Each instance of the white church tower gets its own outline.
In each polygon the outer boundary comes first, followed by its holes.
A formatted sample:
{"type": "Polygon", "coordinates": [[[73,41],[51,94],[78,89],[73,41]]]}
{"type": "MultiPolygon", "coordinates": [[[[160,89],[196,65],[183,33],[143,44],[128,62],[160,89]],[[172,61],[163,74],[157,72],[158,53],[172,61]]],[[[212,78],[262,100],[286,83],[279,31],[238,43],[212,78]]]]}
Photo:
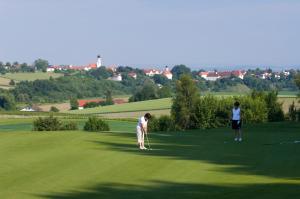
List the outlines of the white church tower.
{"type": "Polygon", "coordinates": [[[100,55],[98,55],[97,58],[97,68],[101,67],[102,65],[102,59],[100,55]]]}

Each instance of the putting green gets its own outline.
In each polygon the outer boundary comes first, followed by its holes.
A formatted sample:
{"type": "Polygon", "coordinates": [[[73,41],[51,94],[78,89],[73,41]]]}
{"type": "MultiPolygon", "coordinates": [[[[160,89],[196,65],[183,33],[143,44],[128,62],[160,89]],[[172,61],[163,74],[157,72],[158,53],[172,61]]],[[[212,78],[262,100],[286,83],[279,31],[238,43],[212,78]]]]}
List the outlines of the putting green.
{"type": "Polygon", "coordinates": [[[0,125],[0,198],[45,198],[52,199],[121,198],[244,198],[297,198],[300,193],[300,144],[294,143],[295,140],[300,140],[300,123],[271,123],[245,127],[245,141],[241,143],[233,142],[230,129],[224,128],[203,131],[199,130],[183,132],[163,133],[150,134],[150,140],[154,151],[139,151],[135,144],[134,123],[113,121],[109,122],[114,132],[106,133],[89,133],[81,131],[65,132],[30,132],[31,127],[28,120],[12,121],[1,120],[0,125]],[[1,131],[5,125],[6,131],[1,131]]]}

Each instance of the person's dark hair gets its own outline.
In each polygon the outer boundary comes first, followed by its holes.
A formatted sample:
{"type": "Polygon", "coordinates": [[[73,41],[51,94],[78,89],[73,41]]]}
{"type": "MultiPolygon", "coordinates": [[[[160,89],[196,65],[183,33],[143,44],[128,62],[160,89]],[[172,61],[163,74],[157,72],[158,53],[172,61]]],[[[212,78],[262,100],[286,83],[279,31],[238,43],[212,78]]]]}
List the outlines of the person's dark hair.
{"type": "Polygon", "coordinates": [[[150,113],[146,113],[144,116],[147,120],[151,119],[151,114],[150,113]]]}
{"type": "Polygon", "coordinates": [[[240,104],[237,100],[234,104],[234,106],[239,107],[240,104]]]}

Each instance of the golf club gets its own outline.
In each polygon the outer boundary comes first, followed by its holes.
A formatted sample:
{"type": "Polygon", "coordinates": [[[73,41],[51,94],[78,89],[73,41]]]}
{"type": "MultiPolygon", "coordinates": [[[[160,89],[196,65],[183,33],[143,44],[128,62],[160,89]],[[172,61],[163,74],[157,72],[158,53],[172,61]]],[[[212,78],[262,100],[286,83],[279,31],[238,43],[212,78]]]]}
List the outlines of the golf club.
{"type": "Polygon", "coordinates": [[[149,150],[153,150],[152,149],[150,145],[149,138],[148,140],[148,135],[147,134],[149,133],[145,133],[146,135],[146,137],[147,141],[149,150]]]}

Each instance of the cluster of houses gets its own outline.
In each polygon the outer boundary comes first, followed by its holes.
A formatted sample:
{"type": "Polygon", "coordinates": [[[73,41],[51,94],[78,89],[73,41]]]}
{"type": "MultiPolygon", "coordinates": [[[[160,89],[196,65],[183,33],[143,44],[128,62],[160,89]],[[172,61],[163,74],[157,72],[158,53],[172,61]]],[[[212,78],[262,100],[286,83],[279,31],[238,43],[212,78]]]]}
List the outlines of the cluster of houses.
{"type": "Polygon", "coordinates": [[[152,69],[145,69],[144,71],[145,75],[152,77],[152,76],[157,75],[162,75],[166,77],[168,79],[172,80],[173,76],[173,75],[167,65],[164,70],[160,71],[162,70],[152,69]]]}
{"type": "Polygon", "coordinates": [[[231,71],[215,71],[201,72],[200,71],[199,76],[209,81],[215,81],[218,79],[232,77],[232,76],[237,77],[241,79],[244,79],[244,76],[248,73],[250,74],[248,75],[254,76],[261,79],[270,79],[274,77],[274,78],[279,79],[283,77],[286,77],[290,75],[290,71],[287,71],[285,70],[281,72],[273,72],[268,70],[262,71],[262,72],[258,74],[250,73],[246,71],[242,70],[235,70],[231,71]]]}
{"type": "Polygon", "coordinates": [[[52,65],[47,67],[47,72],[54,72],[56,70],[62,71],[65,70],[76,70],[83,71],[81,70],[89,71],[89,70],[98,68],[102,66],[102,59],[100,55],[98,55],[97,58],[97,63],[93,63],[86,65],[76,65],[52,65]]]}
{"type": "MultiPolygon", "coordinates": [[[[218,79],[225,78],[233,76],[243,79],[247,72],[244,70],[234,70],[232,71],[207,71],[201,72],[200,71],[199,76],[209,81],[215,81],[218,79]]],[[[100,55],[98,55],[97,58],[97,63],[94,63],[86,65],[79,66],[71,65],[54,65],[50,66],[47,68],[47,72],[53,72],[56,70],[83,70],[88,71],[92,69],[96,69],[102,66],[102,59],[100,55]]],[[[276,72],[272,72],[267,70],[259,74],[249,74],[255,76],[258,78],[265,79],[269,79],[272,77],[279,79],[283,76],[287,77],[291,73],[288,71],[276,72]]],[[[151,69],[144,69],[144,74],[150,77],[154,76],[155,75],[162,75],[171,80],[172,80],[173,76],[168,66],[167,66],[163,69],[165,70],[151,69]]],[[[117,66],[113,65],[106,68],[106,69],[111,71],[113,72],[113,76],[109,78],[110,80],[115,81],[122,81],[122,75],[119,73],[117,73],[117,66]]],[[[131,72],[127,75],[135,79],[137,78],[137,74],[135,72],[131,72]]]]}
{"type": "Polygon", "coordinates": [[[262,79],[271,79],[273,77],[277,79],[281,79],[283,77],[281,76],[286,77],[290,75],[290,71],[287,71],[285,70],[281,72],[272,72],[266,71],[263,73],[258,75],[252,74],[250,75],[255,76],[262,79]]]}
{"type": "MultiPolygon", "coordinates": [[[[47,68],[47,72],[53,72],[56,70],[62,71],[67,70],[90,71],[88,70],[95,69],[96,69],[102,66],[102,59],[100,55],[98,55],[97,59],[97,63],[92,63],[92,64],[76,66],[77,65],[52,65],[47,68]]],[[[145,75],[152,77],[153,76],[156,74],[158,74],[162,75],[171,80],[173,76],[171,72],[168,67],[167,65],[164,70],[150,69],[145,69],[144,71],[145,75]]],[[[105,68],[113,73],[113,76],[107,79],[114,81],[122,81],[122,75],[119,73],[117,73],[117,66],[114,65],[110,66],[109,66],[105,68]]],[[[131,72],[127,75],[135,79],[137,78],[137,74],[135,72],[131,72]]]]}
{"type": "Polygon", "coordinates": [[[237,77],[241,79],[243,79],[246,73],[246,71],[240,70],[236,70],[232,71],[222,71],[220,72],[216,71],[200,72],[199,75],[201,77],[205,79],[205,80],[212,81],[216,81],[217,79],[230,77],[233,76],[237,77]]]}

